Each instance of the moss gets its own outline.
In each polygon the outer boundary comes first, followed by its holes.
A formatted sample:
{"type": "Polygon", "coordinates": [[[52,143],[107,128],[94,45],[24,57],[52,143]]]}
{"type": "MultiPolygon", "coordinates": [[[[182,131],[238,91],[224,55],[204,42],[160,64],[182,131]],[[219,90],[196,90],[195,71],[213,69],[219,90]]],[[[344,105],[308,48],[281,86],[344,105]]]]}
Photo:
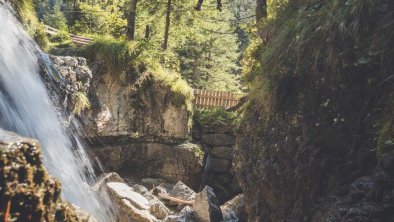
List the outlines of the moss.
{"type": "Polygon", "coordinates": [[[61,185],[55,178],[50,177],[43,165],[41,159],[41,148],[35,142],[25,141],[22,137],[22,140],[15,143],[5,144],[0,145],[0,180],[0,218],[7,217],[5,221],[27,222],[30,221],[46,221],[51,222],[60,221],[69,222],[80,221],[71,207],[63,207],[68,205],[60,199],[61,185]],[[57,219],[59,214],[64,215],[60,220],[57,219]]]}
{"type": "Polygon", "coordinates": [[[74,94],[72,99],[73,103],[73,113],[79,115],[85,110],[90,109],[90,104],[89,100],[85,94],[86,93],[80,92],[78,92],[74,94]]]}

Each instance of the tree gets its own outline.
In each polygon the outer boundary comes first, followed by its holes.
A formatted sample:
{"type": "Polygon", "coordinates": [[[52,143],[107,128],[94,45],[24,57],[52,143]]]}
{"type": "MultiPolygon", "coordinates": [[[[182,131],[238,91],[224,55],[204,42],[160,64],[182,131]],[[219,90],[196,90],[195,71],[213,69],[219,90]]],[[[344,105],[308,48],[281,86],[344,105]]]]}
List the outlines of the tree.
{"type": "Polygon", "coordinates": [[[129,14],[127,20],[128,24],[127,25],[127,32],[126,34],[128,39],[130,40],[134,40],[135,36],[135,28],[137,9],[137,1],[139,0],[131,0],[130,3],[129,14]]]}
{"type": "Polygon", "coordinates": [[[168,47],[168,44],[169,34],[171,18],[170,19],[171,13],[172,2],[173,1],[169,0],[167,2],[166,17],[165,26],[164,39],[163,48],[165,51],[168,47]]]}

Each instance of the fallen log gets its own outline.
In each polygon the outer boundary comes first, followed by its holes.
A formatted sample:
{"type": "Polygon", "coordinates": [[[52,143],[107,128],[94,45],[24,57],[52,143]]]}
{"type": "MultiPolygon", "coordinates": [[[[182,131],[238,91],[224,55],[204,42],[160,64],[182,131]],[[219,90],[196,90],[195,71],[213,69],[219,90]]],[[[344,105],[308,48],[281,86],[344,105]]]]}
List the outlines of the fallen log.
{"type": "Polygon", "coordinates": [[[158,196],[163,199],[169,200],[179,204],[189,205],[193,205],[194,203],[194,201],[190,201],[184,200],[170,196],[162,193],[158,193],[158,196]]]}

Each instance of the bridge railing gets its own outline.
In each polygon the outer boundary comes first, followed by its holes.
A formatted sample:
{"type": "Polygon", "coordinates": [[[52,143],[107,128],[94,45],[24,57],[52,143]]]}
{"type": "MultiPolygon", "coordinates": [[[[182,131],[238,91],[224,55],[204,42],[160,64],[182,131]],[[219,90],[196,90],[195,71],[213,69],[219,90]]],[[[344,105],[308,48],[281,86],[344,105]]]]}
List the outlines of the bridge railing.
{"type": "MultiPolygon", "coordinates": [[[[93,38],[90,38],[76,35],[72,34],[69,34],[74,44],[79,45],[86,45],[92,42],[93,40],[93,38]]],[[[45,30],[47,34],[51,35],[55,35],[60,31],[56,29],[49,26],[45,25],[45,30]]]]}
{"type": "Polygon", "coordinates": [[[194,105],[197,107],[201,108],[218,107],[229,108],[234,106],[238,104],[240,100],[239,96],[235,94],[230,92],[218,91],[208,90],[194,89],[194,98],[195,96],[194,105]]]}

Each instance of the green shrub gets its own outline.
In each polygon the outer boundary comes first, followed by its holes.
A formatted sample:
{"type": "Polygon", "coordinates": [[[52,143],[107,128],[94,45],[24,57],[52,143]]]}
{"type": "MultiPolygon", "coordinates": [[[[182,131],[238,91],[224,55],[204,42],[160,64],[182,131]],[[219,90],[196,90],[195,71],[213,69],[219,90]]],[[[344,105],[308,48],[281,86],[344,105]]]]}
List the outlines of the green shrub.
{"type": "Polygon", "coordinates": [[[73,113],[77,114],[75,115],[79,115],[85,110],[90,109],[90,105],[91,107],[89,100],[86,95],[82,92],[78,92],[74,94],[72,99],[73,105],[73,113]]]}
{"type": "Polygon", "coordinates": [[[58,43],[61,43],[66,41],[70,41],[71,39],[71,38],[68,32],[64,31],[59,31],[58,33],[50,37],[50,41],[58,43]]]}
{"type": "Polygon", "coordinates": [[[193,111],[193,119],[194,123],[199,125],[202,126],[221,127],[226,126],[234,126],[236,123],[237,117],[237,113],[235,112],[226,111],[224,108],[195,108],[193,111]]]}

